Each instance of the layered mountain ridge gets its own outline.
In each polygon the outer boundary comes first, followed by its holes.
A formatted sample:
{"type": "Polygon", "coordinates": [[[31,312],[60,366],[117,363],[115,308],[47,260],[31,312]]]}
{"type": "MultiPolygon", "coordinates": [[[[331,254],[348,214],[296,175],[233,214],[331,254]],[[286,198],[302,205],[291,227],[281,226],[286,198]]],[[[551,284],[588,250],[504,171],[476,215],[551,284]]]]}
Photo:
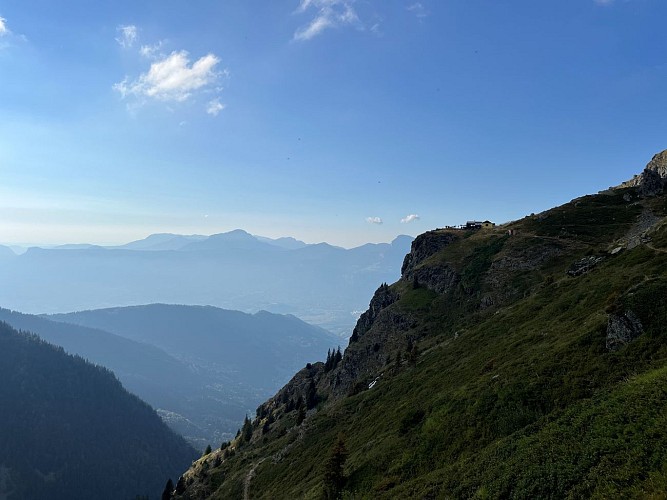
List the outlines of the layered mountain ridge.
{"type": "Polygon", "coordinates": [[[412,240],[410,236],[399,236],[392,243],[370,244],[350,249],[324,244],[309,245],[290,238],[272,239],[253,236],[242,229],[210,236],[159,234],[118,247],[74,245],[51,249],[34,247],[17,256],[10,249],[0,250],[0,273],[6,286],[0,293],[0,304],[7,308],[33,314],[54,313],[158,303],[208,305],[248,312],[266,311],[293,314],[310,323],[320,326],[340,335],[347,332],[378,282],[396,280],[400,263],[412,240]]]}
{"type": "Polygon", "coordinates": [[[253,315],[211,307],[154,304],[142,306],[86,311],[45,317],[23,314],[0,308],[0,319],[17,328],[37,334],[45,340],[114,371],[125,387],[155,407],[166,422],[198,449],[203,450],[208,444],[231,438],[243,416],[287,381],[295,370],[307,362],[316,359],[340,343],[340,339],[323,329],[306,324],[295,317],[262,312],[253,315]]]}
{"type": "Polygon", "coordinates": [[[236,439],[198,461],[178,482],[173,498],[338,498],[416,498],[657,497],[667,489],[667,436],[664,432],[667,410],[667,205],[664,153],[657,154],[642,175],[614,189],[576,199],[566,204],[493,229],[467,230],[437,229],[416,238],[403,262],[400,280],[380,286],[359,319],[342,357],[307,365],[272,398],[258,408],[256,417],[236,439]],[[330,468],[334,452],[348,458],[335,475],[330,468]],[[339,453],[343,441],[348,453],[339,453]]]}

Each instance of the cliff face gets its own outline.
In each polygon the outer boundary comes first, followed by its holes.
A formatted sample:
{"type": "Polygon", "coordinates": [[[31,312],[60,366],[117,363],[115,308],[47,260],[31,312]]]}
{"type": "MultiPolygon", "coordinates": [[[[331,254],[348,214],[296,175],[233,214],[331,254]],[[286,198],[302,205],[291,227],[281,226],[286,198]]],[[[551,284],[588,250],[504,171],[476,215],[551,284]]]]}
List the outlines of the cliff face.
{"type": "MultiPolygon", "coordinates": [[[[660,192],[649,196],[641,183],[598,195],[582,197],[562,206],[494,229],[430,231],[416,238],[403,262],[401,279],[392,285],[382,284],[359,319],[342,357],[306,366],[271,399],[259,407],[248,438],[240,437],[186,473],[178,498],[315,498],[323,494],[328,450],[342,433],[349,449],[344,488],[352,497],[401,498],[470,497],[483,494],[492,497],[511,497],[624,495],[631,487],[649,495],[653,490],[641,477],[667,481],[667,476],[650,465],[663,462],[649,457],[656,447],[641,437],[663,424],[649,417],[657,405],[667,405],[667,395],[647,397],[645,393],[667,378],[667,339],[664,335],[667,309],[667,199],[660,192]],[[648,402],[633,445],[646,473],[627,480],[632,463],[614,456],[615,436],[623,435],[622,424],[605,415],[635,411],[625,404],[639,399],[648,402]],[[594,425],[589,431],[606,437],[581,444],[580,434],[567,431],[580,416],[594,425]],[[642,383],[621,385],[631,373],[642,383]],[[552,441],[554,435],[567,435],[560,444],[552,441]]],[[[663,152],[651,161],[650,175],[663,176],[666,156],[663,152]]],[[[667,437],[658,442],[667,451],[667,437]]]]}
{"type": "Polygon", "coordinates": [[[646,166],[644,170],[641,174],[636,175],[631,179],[621,184],[619,188],[637,187],[639,196],[653,196],[662,192],[667,181],[667,149],[654,155],[652,159],[646,166]]]}

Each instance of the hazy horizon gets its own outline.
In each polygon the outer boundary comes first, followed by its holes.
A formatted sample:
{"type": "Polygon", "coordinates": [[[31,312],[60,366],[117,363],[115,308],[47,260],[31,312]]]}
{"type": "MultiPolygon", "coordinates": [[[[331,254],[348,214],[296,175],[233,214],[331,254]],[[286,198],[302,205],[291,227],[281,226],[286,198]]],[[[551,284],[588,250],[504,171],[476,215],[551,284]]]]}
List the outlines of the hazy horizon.
{"type": "Polygon", "coordinates": [[[161,232],[217,234],[237,227],[269,237],[290,235],[307,242],[325,241],[348,248],[366,242],[385,242],[402,233],[414,236],[427,230],[470,220],[510,221],[624,181],[640,171],[653,154],[665,148],[663,110],[667,104],[664,82],[667,77],[660,35],[667,8],[665,2],[604,0],[515,1],[511,8],[499,2],[435,1],[280,0],[259,5],[237,0],[169,5],[152,0],[138,3],[124,0],[91,7],[81,0],[63,2],[7,0],[0,7],[0,241],[57,244],[72,242],[118,244],[161,232]]]}
{"type": "Polygon", "coordinates": [[[121,246],[130,243],[143,240],[151,236],[158,235],[168,235],[192,237],[200,237],[207,238],[214,235],[227,233],[232,231],[241,230],[258,238],[267,238],[275,240],[282,238],[291,238],[309,245],[319,244],[323,243],[347,249],[357,248],[366,244],[389,244],[397,238],[403,236],[408,236],[413,238],[417,235],[412,235],[405,233],[400,233],[396,235],[388,240],[367,241],[360,241],[354,244],[348,246],[325,240],[313,241],[307,241],[302,238],[290,235],[269,236],[264,234],[260,234],[252,233],[241,228],[234,228],[229,230],[208,234],[195,233],[189,234],[177,233],[168,231],[152,233],[128,240],[106,241],[71,241],[63,240],[32,242],[11,242],[0,241],[0,245],[10,247],[27,249],[32,247],[47,248],[52,248],[64,245],[90,245],[106,247],[115,246],[121,246]]]}

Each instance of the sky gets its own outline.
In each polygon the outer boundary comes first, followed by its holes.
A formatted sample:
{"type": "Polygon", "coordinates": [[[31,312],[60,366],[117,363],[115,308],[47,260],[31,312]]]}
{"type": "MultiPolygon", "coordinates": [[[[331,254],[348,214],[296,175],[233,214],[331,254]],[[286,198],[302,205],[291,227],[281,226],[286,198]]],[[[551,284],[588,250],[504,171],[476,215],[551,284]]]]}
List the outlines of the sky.
{"type": "Polygon", "coordinates": [[[667,2],[660,0],[221,0],[177,1],[0,0],[0,244],[123,243],[155,233],[214,234],[239,228],[268,237],[292,236],[310,243],[322,241],[349,247],[478,219],[503,223],[618,184],[640,172],[653,154],[667,148],[667,2]]]}

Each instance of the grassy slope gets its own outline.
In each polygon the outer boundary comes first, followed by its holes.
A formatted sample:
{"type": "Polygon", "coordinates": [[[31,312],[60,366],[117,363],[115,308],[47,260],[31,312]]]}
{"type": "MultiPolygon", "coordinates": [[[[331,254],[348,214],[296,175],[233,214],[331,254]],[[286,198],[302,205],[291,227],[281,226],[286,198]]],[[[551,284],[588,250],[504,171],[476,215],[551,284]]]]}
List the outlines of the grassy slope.
{"type": "MultiPolygon", "coordinates": [[[[320,498],[324,460],[339,431],[345,434],[349,450],[347,495],[356,498],[534,497],[595,496],[659,496],[667,487],[666,381],[667,377],[667,254],[641,246],[606,259],[595,270],[574,279],[564,273],[574,260],[606,250],[629,229],[643,207],[624,202],[619,195],[587,197],[548,212],[547,217],[531,217],[512,224],[520,234],[507,239],[501,231],[479,232],[458,241],[429,260],[447,262],[463,274],[462,285],[444,296],[400,282],[401,300],[390,307],[419,313],[420,357],[415,367],[403,365],[398,375],[387,372],[373,389],[347,398],[307,419],[302,440],[294,430],[279,437],[287,421],[279,421],[261,444],[246,447],[211,473],[219,498],[241,497],[244,476],[252,465],[297,440],[282,461],[265,460],[256,469],[251,485],[251,498],[320,498]],[[560,248],[560,253],[531,270],[517,270],[505,275],[504,289],[511,289],[511,304],[479,310],[479,298],[493,290],[486,279],[492,260],[528,251],[535,246],[560,248]],[[605,350],[607,311],[630,308],[640,317],[647,333],[617,352],[605,350]]],[[[661,198],[646,202],[658,215],[665,216],[665,200],[661,198]]],[[[654,247],[666,246],[667,232],[663,228],[653,238],[654,247]]]]}

